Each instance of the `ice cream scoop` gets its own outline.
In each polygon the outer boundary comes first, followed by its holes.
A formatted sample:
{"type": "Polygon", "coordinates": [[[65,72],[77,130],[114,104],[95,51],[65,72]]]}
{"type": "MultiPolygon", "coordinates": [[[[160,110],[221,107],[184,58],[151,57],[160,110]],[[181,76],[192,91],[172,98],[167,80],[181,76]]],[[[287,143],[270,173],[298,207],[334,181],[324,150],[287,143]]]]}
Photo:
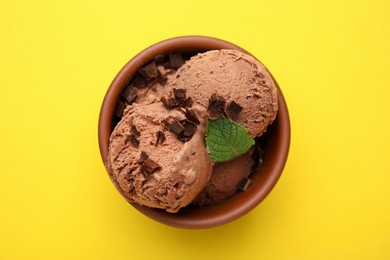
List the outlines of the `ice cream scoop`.
{"type": "Polygon", "coordinates": [[[244,125],[252,137],[259,136],[265,132],[268,125],[272,123],[275,118],[278,109],[277,92],[274,82],[265,67],[251,56],[236,50],[227,50],[223,49],[210,51],[196,55],[179,68],[177,72],[171,88],[187,88],[187,95],[193,98],[195,104],[198,105],[206,111],[209,105],[209,101],[212,95],[216,94],[224,98],[227,103],[234,101],[244,108],[236,120],[244,125]]]}
{"type": "Polygon", "coordinates": [[[211,205],[222,201],[228,198],[233,195],[241,188],[240,185],[244,188],[247,181],[249,181],[248,176],[250,175],[252,167],[254,163],[252,156],[252,151],[240,156],[230,161],[215,164],[213,167],[212,174],[210,180],[205,188],[201,192],[193,202],[195,205],[202,206],[211,205]]]}
{"type": "Polygon", "coordinates": [[[134,104],[127,107],[121,120],[115,128],[110,138],[109,151],[107,161],[107,168],[109,172],[116,181],[129,201],[149,207],[164,209],[169,212],[175,212],[191,203],[209,181],[212,167],[212,163],[204,145],[204,121],[202,120],[192,138],[186,142],[181,142],[166,124],[171,121],[178,122],[186,119],[185,114],[179,110],[171,111],[166,108],[159,102],[145,105],[134,104]]]}

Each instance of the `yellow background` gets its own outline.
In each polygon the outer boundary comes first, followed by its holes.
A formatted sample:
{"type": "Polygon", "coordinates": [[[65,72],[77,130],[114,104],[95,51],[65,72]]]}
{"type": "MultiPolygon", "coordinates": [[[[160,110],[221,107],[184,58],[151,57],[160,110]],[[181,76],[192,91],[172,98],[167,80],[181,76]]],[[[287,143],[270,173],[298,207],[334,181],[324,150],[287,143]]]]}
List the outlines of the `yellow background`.
{"type": "Polygon", "coordinates": [[[48,1],[15,1],[1,0],[0,8],[0,259],[390,259],[390,49],[390,2],[386,0],[358,1],[335,0],[325,1],[214,1],[120,1],[116,0],[48,1]],[[125,202],[108,179],[99,154],[97,135],[97,123],[100,106],[106,91],[114,76],[128,60],[147,46],[170,37],[193,34],[213,36],[233,42],[255,55],[269,68],[281,86],[290,110],[292,133],[290,154],[282,177],[270,195],[253,211],[235,222],[210,230],[181,230],[162,225],[142,215],[125,202]]]}

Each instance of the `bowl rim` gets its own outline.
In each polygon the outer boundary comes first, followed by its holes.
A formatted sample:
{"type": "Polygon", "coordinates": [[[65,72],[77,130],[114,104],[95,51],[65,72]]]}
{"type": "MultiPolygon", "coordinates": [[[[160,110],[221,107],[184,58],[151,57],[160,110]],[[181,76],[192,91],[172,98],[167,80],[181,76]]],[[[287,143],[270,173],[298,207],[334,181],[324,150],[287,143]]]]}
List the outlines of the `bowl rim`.
{"type": "MultiPolygon", "coordinates": [[[[206,214],[198,214],[196,218],[184,214],[172,213],[168,213],[163,210],[153,209],[130,202],[132,206],[145,215],[154,220],[173,227],[190,229],[211,228],[225,224],[242,217],[258,205],[271,191],[279,179],[282,173],[287,160],[289,150],[291,134],[291,129],[289,115],[287,105],[282,92],[277,82],[270,72],[268,71],[273,79],[278,92],[278,111],[277,116],[273,124],[277,123],[278,137],[280,141],[277,148],[279,152],[273,167],[268,175],[270,176],[259,190],[243,203],[234,207],[228,211],[221,210],[221,213],[210,216],[206,214]]],[[[116,107],[116,102],[129,81],[135,74],[137,70],[158,55],[195,49],[204,51],[216,49],[235,49],[250,55],[259,60],[242,48],[234,44],[224,40],[207,36],[180,36],[161,41],[143,50],[136,55],[125,64],[116,76],[110,85],[104,97],[100,111],[98,123],[98,138],[101,157],[109,177],[123,197],[128,200],[119,186],[111,176],[106,166],[106,161],[108,150],[109,139],[113,122],[113,117],[116,107]]]]}

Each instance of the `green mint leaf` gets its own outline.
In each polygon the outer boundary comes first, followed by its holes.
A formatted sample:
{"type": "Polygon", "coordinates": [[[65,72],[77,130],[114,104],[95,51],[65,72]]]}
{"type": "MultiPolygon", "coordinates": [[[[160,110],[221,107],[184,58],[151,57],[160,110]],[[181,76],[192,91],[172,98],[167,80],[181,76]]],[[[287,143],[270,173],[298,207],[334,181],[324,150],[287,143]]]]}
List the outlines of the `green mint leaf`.
{"type": "Polygon", "coordinates": [[[222,116],[214,120],[209,118],[208,119],[208,124],[206,132],[206,145],[208,149],[209,153],[211,157],[214,162],[222,162],[231,160],[242,154],[246,153],[249,149],[249,148],[255,144],[255,142],[248,133],[244,126],[235,122],[230,121],[226,117],[222,116]]]}

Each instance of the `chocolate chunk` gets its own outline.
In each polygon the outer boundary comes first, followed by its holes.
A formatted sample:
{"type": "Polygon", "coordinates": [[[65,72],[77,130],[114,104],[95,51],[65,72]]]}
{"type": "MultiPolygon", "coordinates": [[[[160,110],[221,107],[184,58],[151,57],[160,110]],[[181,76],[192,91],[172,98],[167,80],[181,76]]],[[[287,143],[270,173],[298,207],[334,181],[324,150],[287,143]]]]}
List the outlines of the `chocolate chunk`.
{"type": "Polygon", "coordinates": [[[163,144],[165,142],[166,138],[164,132],[160,131],[158,131],[157,134],[157,138],[156,145],[160,144],[158,143],[163,144]]]}
{"type": "Polygon", "coordinates": [[[185,128],[177,121],[175,120],[170,124],[169,129],[169,130],[175,134],[177,136],[179,136],[184,132],[185,128]]]}
{"type": "Polygon", "coordinates": [[[179,106],[181,102],[180,102],[176,99],[172,98],[168,98],[164,96],[162,97],[160,98],[162,99],[160,99],[163,104],[169,109],[171,109],[175,108],[179,106]]]}
{"type": "Polygon", "coordinates": [[[165,70],[166,69],[171,69],[169,57],[165,55],[156,55],[154,59],[156,63],[156,66],[163,66],[165,70]]]}
{"type": "Polygon", "coordinates": [[[132,124],[131,128],[131,132],[135,137],[139,137],[140,135],[140,133],[134,124],[133,126],[132,124]]]}
{"type": "Polygon", "coordinates": [[[174,87],[173,92],[176,100],[182,102],[186,99],[186,89],[175,89],[174,87]]]}
{"type": "Polygon", "coordinates": [[[126,106],[126,104],[120,100],[119,100],[117,104],[116,110],[115,111],[115,115],[118,117],[122,117],[123,115],[124,110],[126,106]]]}
{"type": "Polygon", "coordinates": [[[157,81],[161,86],[165,86],[167,82],[167,80],[168,80],[166,76],[165,76],[159,72],[158,79],[157,77],[157,81]]]}
{"type": "Polygon", "coordinates": [[[220,117],[223,114],[225,105],[225,99],[222,97],[215,94],[213,94],[210,99],[209,102],[208,110],[209,116],[212,119],[216,119],[220,117]]]}
{"type": "Polygon", "coordinates": [[[175,89],[174,87],[173,92],[174,98],[169,98],[165,96],[162,97],[161,100],[165,106],[169,109],[172,109],[178,107],[183,107],[183,108],[191,106],[193,102],[191,98],[190,97],[186,98],[186,89],[175,89]]]}
{"type": "Polygon", "coordinates": [[[190,140],[195,132],[197,127],[196,124],[193,123],[188,120],[183,120],[179,122],[175,120],[170,124],[169,129],[172,133],[173,132],[180,141],[186,142],[190,140]]]}
{"type": "Polygon", "coordinates": [[[138,161],[138,163],[142,164],[145,160],[149,158],[149,156],[143,151],[141,151],[140,157],[138,161]]]}
{"type": "Polygon", "coordinates": [[[193,101],[191,97],[189,97],[185,99],[180,105],[180,106],[184,108],[189,107],[191,107],[193,103],[193,101]]]}
{"type": "Polygon", "coordinates": [[[132,135],[130,135],[130,140],[133,145],[137,148],[138,148],[140,143],[138,139],[137,140],[136,136],[132,135]]]}
{"type": "Polygon", "coordinates": [[[196,115],[195,111],[190,108],[187,107],[185,110],[185,115],[188,120],[196,124],[200,124],[200,122],[196,115]]]}
{"type": "Polygon", "coordinates": [[[162,63],[166,60],[166,56],[164,55],[158,55],[154,57],[155,62],[158,63],[162,63]]]}
{"type": "Polygon", "coordinates": [[[158,77],[158,71],[156,65],[156,63],[154,61],[149,64],[141,68],[138,72],[148,81],[150,80],[158,77]]]}
{"type": "Polygon", "coordinates": [[[145,88],[146,86],[146,82],[145,78],[141,76],[141,75],[137,73],[134,78],[130,84],[130,86],[137,88],[145,88]]]}
{"type": "Polygon", "coordinates": [[[130,104],[135,100],[138,94],[138,90],[135,88],[131,86],[127,86],[122,94],[122,97],[130,104]]]}
{"type": "Polygon", "coordinates": [[[141,170],[145,173],[147,174],[151,174],[161,169],[161,166],[149,158],[144,161],[143,162],[141,166],[141,170]]]}
{"type": "Polygon", "coordinates": [[[170,64],[170,68],[171,67],[176,69],[182,66],[185,62],[185,60],[181,54],[182,53],[173,53],[169,55],[170,64]]]}
{"type": "Polygon", "coordinates": [[[225,109],[225,113],[228,118],[233,121],[237,119],[238,114],[243,110],[243,107],[242,107],[234,101],[231,101],[227,107],[225,109]]]}
{"type": "Polygon", "coordinates": [[[183,131],[182,136],[187,137],[192,137],[195,132],[197,128],[196,124],[193,123],[193,122],[186,120],[184,120],[180,122],[184,127],[184,133],[183,131]]]}
{"type": "Polygon", "coordinates": [[[168,129],[169,129],[170,125],[169,121],[167,119],[163,119],[162,122],[164,126],[168,129]]]}
{"type": "Polygon", "coordinates": [[[162,62],[162,66],[166,69],[173,69],[171,66],[169,59],[168,61],[167,61],[163,63],[162,62]]]}

